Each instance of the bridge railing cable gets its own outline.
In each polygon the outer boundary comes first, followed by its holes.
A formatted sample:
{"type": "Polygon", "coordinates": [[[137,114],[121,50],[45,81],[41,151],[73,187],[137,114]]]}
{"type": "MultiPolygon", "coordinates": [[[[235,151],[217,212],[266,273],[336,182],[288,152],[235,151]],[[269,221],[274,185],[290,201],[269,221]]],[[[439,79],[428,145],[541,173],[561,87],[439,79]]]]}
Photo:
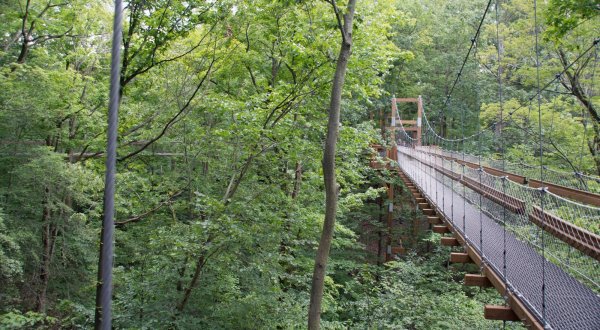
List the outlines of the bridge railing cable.
{"type": "MultiPolygon", "coordinates": [[[[563,75],[582,59],[600,43],[600,38],[593,40],[591,45],[587,47],[584,51],[580,53],[578,57],[566,66],[544,85],[540,87],[538,92],[527,98],[526,102],[522,105],[513,110],[510,111],[499,119],[490,123],[477,132],[466,136],[466,137],[458,139],[449,139],[438,134],[431,126],[428,120],[425,120],[425,122],[427,129],[431,130],[433,134],[443,141],[448,141],[455,140],[453,141],[469,140],[479,136],[487,131],[492,130],[502,122],[509,121],[515,114],[523,109],[527,108],[527,105],[541,96],[542,91],[544,91],[553,84],[563,75]]],[[[424,110],[423,115],[423,119],[427,118],[427,115],[424,110]]]]}
{"type": "Polygon", "coordinates": [[[553,296],[562,285],[574,286],[573,295],[588,295],[591,291],[600,292],[597,276],[600,270],[598,260],[591,256],[594,251],[574,246],[586,241],[588,233],[580,227],[582,219],[588,221],[589,228],[597,228],[600,217],[600,209],[578,204],[546,191],[543,212],[539,197],[540,191],[470,167],[458,170],[460,165],[457,161],[435,156],[437,146],[411,146],[406,138],[400,147],[398,157],[401,168],[416,180],[416,184],[422,187],[428,197],[442,208],[443,195],[451,196],[450,187],[456,188],[453,201],[448,197],[442,213],[450,219],[451,203],[455,203],[454,214],[456,227],[466,235],[487,261],[486,266],[495,269],[503,278],[511,292],[523,296],[540,318],[547,319],[550,325],[561,325],[560,315],[555,313],[556,304],[562,304],[569,310],[560,312],[584,318],[584,322],[594,322],[594,316],[581,316],[580,306],[561,303],[570,300],[571,296],[559,297],[553,296]],[[546,283],[549,294],[545,303],[539,287],[542,283],[546,283]],[[545,266],[540,262],[531,262],[534,254],[541,255],[544,250],[545,266]],[[503,271],[503,240],[506,240],[506,269],[503,271]],[[542,266],[547,269],[545,282],[541,280],[542,266]],[[561,269],[571,277],[563,277],[556,267],[561,269]],[[550,312],[542,317],[545,304],[550,312]],[[495,223],[498,235],[490,227],[495,223]],[[506,231],[506,238],[502,237],[503,225],[506,231]],[[467,209],[456,207],[464,203],[467,209]],[[502,209],[507,211],[503,220],[502,209]],[[455,180],[454,184],[449,184],[449,180],[455,180]],[[467,215],[463,226],[464,213],[467,215]],[[586,284],[581,286],[574,282],[586,284]],[[435,191],[430,189],[436,186],[435,191]]]}

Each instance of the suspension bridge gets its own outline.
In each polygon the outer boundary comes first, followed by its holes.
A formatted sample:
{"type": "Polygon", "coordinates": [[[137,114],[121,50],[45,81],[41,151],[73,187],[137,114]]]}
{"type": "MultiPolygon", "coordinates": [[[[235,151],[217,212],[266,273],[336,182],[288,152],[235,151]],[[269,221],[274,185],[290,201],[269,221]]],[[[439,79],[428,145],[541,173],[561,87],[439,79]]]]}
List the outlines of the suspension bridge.
{"type": "MultiPolygon", "coordinates": [[[[506,301],[504,306],[486,305],[484,312],[486,318],[499,320],[522,321],[527,327],[535,329],[600,329],[600,236],[596,234],[600,229],[600,196],[587,189],[597,178],[576,172],[571,173],[556,171],[547,176],[542,172],[540,177],[530,178],[519,172],[530,170],[533,166],[517,165],[468,154],[464,150],[465,139],[449,140],[438,135],[429,121],[420,98],[392,99],[392,111],[387,127],[393,142],[385,154],[383,147],[379,147],[380,154],[389,160],[388,168],[396,170],[415,203],[429,223],[432,231],[441,234],[442,245],[451,247],[450,263],[475,263],[480,268],[480,274],[467,274],[464,279],[465,285],[488,287],[495,287],[506,301]],[[416,102],[417,106],[417,120],[403,120],[397,108],[397,102],[416,102]]],[[[388,257],[398,249],[389,244],[388,257]]]]}
{"type": "MultiPolygon", "coordinates": [[[[540,81],[540,56],[537,6],[534,0],[533,30],[537,89],[524,105],[505,113],[503,106],[502,52],[500,47],[499,2],[495,2],[496,49],[499,119],[484,128],[477,112],[477,131],[469,136],[465,132],[465,108],[461,109],[461,136],[450,138],[435,129],[421,98],[393,98],[387,122],[381,115],[381,125],[388,140],[387,147],[375,147],[386,162],[372,161],[372,167],[379,168],[386,167],[398,175],[403,183],[402,187],[428,222],[430,230],[441,235],[441,244],[451,249],[449,261],[453,263],[475,263],[479,268],[478,274],[465,274],[464,285],[496,288],[504,299],[505,305],[485,305],[484,316],[489,319],[508,321],[521,321],[530,329],[600,329],[600,212],[599,177],[583,174],[567,159],[573,171],[557,171],[544,166],[545,143],[550,139],[544,136],[541,106],[542,92],[555,83],[588,53],[595,49],[594,66],[598,55],[598,38],[574,60],[543,85],[540,81]],[[507,122],[521,129],[528,140],[536,144],[539,166],[506,161],[503,130],[507,122]],[[537,105],[537,132],[516,122],[512,116],[524,108],[530,111],[537,105]],[[500,159],[492,159],[482,149],[482,136],[491,130],[499,148],[500,159]],[[399,112],[398,103],[416,103],[416,115],[399,112]]],[[[471,56],[476,54],[480,31],[492,4],[489,0],[461,66],[438,113],[438,119],[448,109],[454,91],[471,56]]],[[[388,183],[388,242],[386,260],[390,260],[402,247],[394,246],[392,235],[394,186],[388,183]]],[[[588,101],[586,110],[590,112],[592,104],[588,101]]],[[[558,146],[550,143],[558,152],[558,146]]]]}

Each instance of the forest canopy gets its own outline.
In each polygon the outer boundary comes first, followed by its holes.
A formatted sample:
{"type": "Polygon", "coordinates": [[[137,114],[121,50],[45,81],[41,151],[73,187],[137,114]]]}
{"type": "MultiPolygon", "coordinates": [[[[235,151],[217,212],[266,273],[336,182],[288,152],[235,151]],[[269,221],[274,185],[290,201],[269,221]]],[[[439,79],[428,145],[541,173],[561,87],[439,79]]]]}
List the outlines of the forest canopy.
{"type": "MultiPolygon", "coordinates": [[[[289,329],[306,327],[313,264],[324,219],[323,147],[326,141],[328,108],[342,37],[331,1],[217,0],[127,0],[123,23],[117,160],[113,316],[115,328],[248,329],[289,329]]],[[[538,1],[536,27],[532,0],[503,0],[498,13],[484,20],[472,53],[465,57],[488,1],[439,1],[357,0],[352,29],[352,46],[343,87],[335,160],[339,202],[329,264],[325,277],[321,322],[322,328],[457,329],[498,327],[498,323],[483,319],[481,305],[503,299],[493,291],[463,287],[460,281],[466,269],[448,266],[434,233],[398,232],[408,252],[402,257],[385,264],[380,250],[386,183],[400,184],[395,176],[369,167],[373,144],[391,144],[381,134],[380,120],[391,112],[390,98],[422,96],[429,118],[441,136],[451,138],[472,134],[498,120],[500,114],[515,111],[511,120],[504,123],[502,140],[492,128],[482,135],[482,146],[464,146],[491,158],[503,154],[509,162],[538,164],[540,145],[530,134],[542,120],[544,165],[555,170],[600,175],[600,99],[597,79],[599,10],[596,1],[538,1]],[[539,29],[539,74],[542,90],[539,116],[529,110],[538,90],[534,29],[539,29]],[[462,63],[464,70],[455,84],[462,63]]],[[[104,180],[113,3],[105,0],[19,0],[0,2],[0,328],[90,328],[93,324],[104,180]]],[[[401,222],[413,221],[416,212],[407,208],[394,214],[401,222]]],[[[340,8],[346,8],[348,1],[339,1],[340,8]]]]}

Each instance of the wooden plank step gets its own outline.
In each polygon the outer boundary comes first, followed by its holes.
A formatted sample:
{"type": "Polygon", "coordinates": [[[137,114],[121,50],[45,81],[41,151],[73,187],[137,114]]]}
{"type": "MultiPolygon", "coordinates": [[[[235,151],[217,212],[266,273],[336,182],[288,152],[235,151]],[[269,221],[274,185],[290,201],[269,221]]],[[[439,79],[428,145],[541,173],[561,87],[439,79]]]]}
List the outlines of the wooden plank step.
{"type": "Polygon", "coordinates": [[[423,203],[427,202],[425,198],[419,197],[421,198],[416,198],[417,203],[423,203]]]}
{"type": "Polygon", "coordinates": [[[430,208],[429,203],[425,202],[426,203],[418,203],[418,207],[422,209],[428,209],[430,208]]]}
{"type": "Polygon", "coordinates": [[[467,286],[489,287],[493,287],[492,283],[490,281],[486,276],[478,274],[465,274],[464,280],[464,284],[467,286]]]}
{"type": "Polygon", "coordinates": [[[428,223],[435,225],[440,224],[442,224],[443,223],[441,219],[439,217],[435,216],[429,216],[427,217],[428,223]]]}
{"type": "Polygon", "coordinates": [[[444,225],[435,225],[432,227],[432,231],[436,233],[443,234],[448,233],[451,231],[444,225]]]}
{"type": "Polygon", "coordinates": [[[512,321],[521,321],[518,317],[514,312],[509,306],[489,305],[484,305],[484,315],[485,319],[493,320],[512,321]]]}
{"type": "Polygon", "coordinates": [[[452,237],[442,237],[441,240],[441,245],[444,246],[460,246],[460,244],[456,238],[452,237]]]}
{"type": "Polygon", "coordinates": [[[431,209],[421,209],[422,213],[426,215],[431,216],[435,215],[435,210],[431,209]]]}
{"type": "Polygon", "coordinates": [[[453,263],[473,263],[473,261],[469,256],[467,253],[457,253],[453,252],[450,256],[450,262],[453,263]]]}

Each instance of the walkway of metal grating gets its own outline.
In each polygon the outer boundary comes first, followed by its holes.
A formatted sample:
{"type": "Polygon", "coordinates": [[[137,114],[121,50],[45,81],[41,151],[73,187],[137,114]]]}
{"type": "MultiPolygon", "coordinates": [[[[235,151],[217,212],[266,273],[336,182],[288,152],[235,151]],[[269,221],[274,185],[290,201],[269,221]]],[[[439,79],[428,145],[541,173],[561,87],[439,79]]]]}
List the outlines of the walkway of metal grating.
{"type": "MultiPolygon", "coordinates": [[[[407,174],[426,197],[450,223],[450,225],[466,239],[467,244],[477,251],[484,263],[495,271],[511,293],[548,329],[600,329],[600,296],[571,276],[561,268],[547,260],[529,243],[522,241],[491,217],[480,211],[479,207],[461,195],[462,186],[458,191],[451,186],[457,187],[460,183],[451,180],[414,157],[414,149],[402,148],[398,153],[398,162],[403,172],[407,174]]],[[[597,272],[595,277],[600,277],[597,272]]]]}

